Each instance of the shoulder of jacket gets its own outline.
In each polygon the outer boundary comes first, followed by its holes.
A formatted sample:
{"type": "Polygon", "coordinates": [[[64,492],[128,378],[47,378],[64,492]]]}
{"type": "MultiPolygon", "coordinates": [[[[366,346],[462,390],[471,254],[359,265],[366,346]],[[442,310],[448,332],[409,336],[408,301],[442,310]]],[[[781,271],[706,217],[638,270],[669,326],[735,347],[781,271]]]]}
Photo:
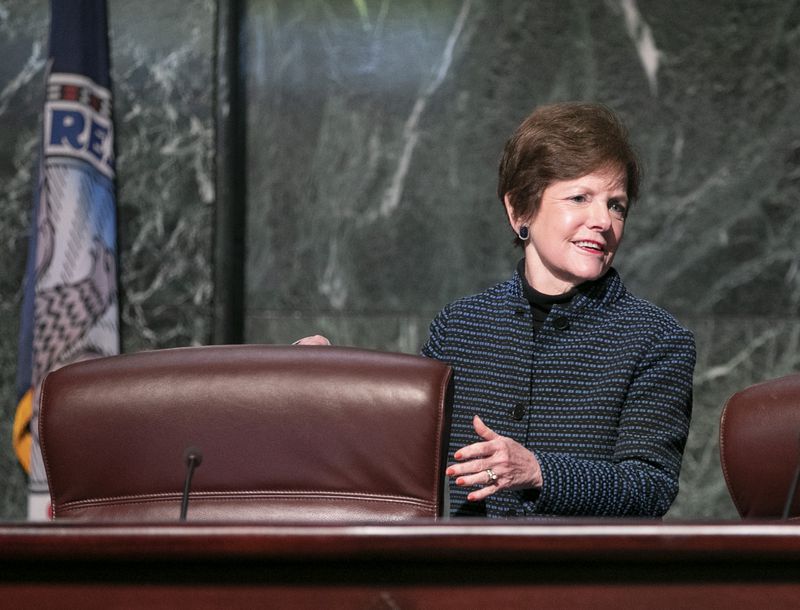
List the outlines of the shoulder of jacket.
{"type": "Polygon", "coordinates": [[[641,297],[636,296],[626,290],[618,301],[615,308],[617,316],[623,317],[631,324],[642,324],[651,326],[655,330],[664,334],[693,336],[693,334],[678,321],[675,316],[663,308],[641,297]]]}
{"type": "Polygon", "coordinates": [[[482,292],[470,295],[457,299],[446,306],[445,310],[451,313],[455,313],[469,310],[501,307],[507,303],[514,293],[514,281],[513,278],[495,285],[482,292]]]}

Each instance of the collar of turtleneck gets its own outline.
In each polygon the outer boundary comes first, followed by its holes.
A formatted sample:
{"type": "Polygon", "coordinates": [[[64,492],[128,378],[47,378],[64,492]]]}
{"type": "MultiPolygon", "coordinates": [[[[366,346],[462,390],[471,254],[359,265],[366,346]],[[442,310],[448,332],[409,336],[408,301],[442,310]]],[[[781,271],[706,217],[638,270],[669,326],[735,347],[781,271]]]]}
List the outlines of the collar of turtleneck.
{"type": "Polygon", "coordinates": [[[533,322],[534,330],[538,331],[542,326],[553,305],[569,303],[578,291],[577,287],[563,294],[557,295],[547,295],[538,291],[529,284],[525,274],[525,259],[523,258],[517,263],[517,273],[520,278],[522,287],[523,295],[530,304],[533,317],[533,322]]]}

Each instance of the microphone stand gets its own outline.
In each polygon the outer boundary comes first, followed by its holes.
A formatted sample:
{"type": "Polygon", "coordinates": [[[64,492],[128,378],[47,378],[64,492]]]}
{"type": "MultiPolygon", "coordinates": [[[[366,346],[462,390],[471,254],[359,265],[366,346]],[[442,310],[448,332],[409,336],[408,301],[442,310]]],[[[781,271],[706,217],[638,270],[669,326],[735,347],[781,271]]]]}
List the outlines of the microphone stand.
{"type": "Polygon", "coordinates": [[[187,468],[182,499],[179,521],[185,521],[187,516],[189,497],[191,482],[195,468],[202,462],[202,453],[198,448],[190,447],[185,451],[185,457],[187,468]]]}

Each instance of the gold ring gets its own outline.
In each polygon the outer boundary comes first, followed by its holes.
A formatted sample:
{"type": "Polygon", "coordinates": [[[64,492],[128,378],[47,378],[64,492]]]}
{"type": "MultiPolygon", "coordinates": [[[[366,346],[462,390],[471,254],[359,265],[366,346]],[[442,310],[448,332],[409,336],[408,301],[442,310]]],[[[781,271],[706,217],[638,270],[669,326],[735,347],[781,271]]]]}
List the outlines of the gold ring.
{"type": "Polygon", "coordinates": [[[487,475],[487,482],[486,484],[488,485],[496,483],[498,477],[491,468],[490,468],[485,471],[487,475]]]}

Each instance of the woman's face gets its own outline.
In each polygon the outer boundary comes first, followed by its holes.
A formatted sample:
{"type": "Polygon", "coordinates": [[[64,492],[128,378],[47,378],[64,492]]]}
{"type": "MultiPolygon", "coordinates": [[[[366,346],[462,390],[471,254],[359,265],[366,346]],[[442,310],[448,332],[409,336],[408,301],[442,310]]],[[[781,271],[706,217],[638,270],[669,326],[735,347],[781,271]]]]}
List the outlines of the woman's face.
{"type": "MultiPolygon", "coordinates": [[[[626,177],[624,171],[609,170],[591,173],[578,179],[555,182],[545,189],[538,210],[528,222],[531,237],[525,244],[525,263],[527,280],[537,290],[545,294],[561,294],[584,282],[601,277],[611,265],[623,235],[628,203],[625,187],[626,177]]],[[[517,233],[526,220],[514,218],[506,196],[506,205],[512,225],[517,233]]]]}

